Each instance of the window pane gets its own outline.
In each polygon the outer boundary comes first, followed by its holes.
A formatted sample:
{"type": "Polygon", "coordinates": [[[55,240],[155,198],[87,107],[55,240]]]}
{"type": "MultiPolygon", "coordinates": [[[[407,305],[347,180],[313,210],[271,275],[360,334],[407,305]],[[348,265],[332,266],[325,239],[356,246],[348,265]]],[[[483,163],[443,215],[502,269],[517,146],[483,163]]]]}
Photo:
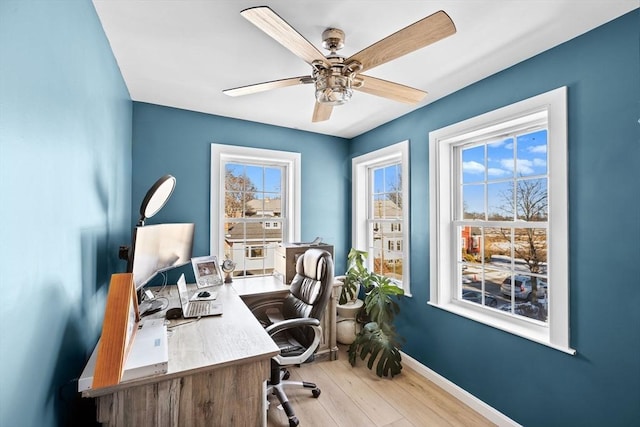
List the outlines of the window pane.
{"type": "Polygon", "coordinates": [[[507,300],[506,304],[500,307],[501,310],[509,312],[517,316],[520,316],[543,322],[547,322],[548,318],[548,291],[546,279],[528,275],[518,274],[517,275],[509,276],[504,279],[502,284],[501,291],[507,300]]]}
{"type": "Polygon", "coordinates": [[[517,138],[517,176],[544,175],[547,173],[547,130],[540,130],[535,132],[522,135],[517,138]]]}
{"type": "Polygon", "coordinates": [[[462,186],[463,214],[463,219],[485,219],[484,196],[484,184],[478,185],[466,185],[462,186]]]}
{"type": "Polygon", "coordinates": [[[488,220],[514,220],[513,209],[513,181],[507,181],[505,182],[489,183],[487,187],[488,199],[488,220]]]}
{"type": "Polygon", "coordinates": [[[518,219],[528,221],[547,221],[548,217],[547,178],[540,178],[542,179],[517,180],[516,185],[516,201],[517,215],[518,219]]]}
{"type": "Polygon", "coordinates": [[[242,183],[242,178],[245,174],[244,173],[244,166],[239,164],[227,163],[225,166],[225,190],[236,190],[240,191],[245,189],[242,183]]]}
{"type": "Polygon", "coordinates": [[[486,227],[484,228],[485,248],[484,247],[485,257],[492,267],[500,269],[510,270],[512,267],[512,243],[511,228],[486,227]]]}
{"type": "Polygon", "coordinates": [[[487,175],[487,180],[490,181],[500,179],[512,178],[514,173],[514,146],[512,138],[508,138],[487,144],[487,162],[488,166],[487,175]]]}
{"type": "Polygon", "coordinates": [[[249,207],[247,216],[260,217],[268,217],[268,218],[281,216],[281,199],[277,198],[272,198],[268,197],[266,198],[254,199],[246,203],[248,207],[249,207]]]}
{"type": "Polygon", "coordinates": [[[516,228],[514,231],[514,255],[518,264],[517,269],[526,273],[543,274],[547,274],[547,230],[540,228],[516,228]]]}
{"type": "Polygon", "coordinates": [[[374,219],[378,219],[385,218],[385,201],[384,196],[378,195],[374,195],[373,198],[372,214],[374,219]]]}
{"type": "Polygon", "coordinates": [[[244,207],[243,192],[225,191],[225,218],[239,218],[244,216],[244,212],[245,206],[244,207]]]}
{"type": "Polygon", "coordinates": [[[249,189],[249,183],[253,185],[253,189],[258,192],[264,192],[264,177],[263,173],[264,169],[262,166],[249,165],[245,165],[245,171],[247,178],[246,189],[249,189]]]}
{"type": "Polygon", "coordinates": [[[281,183],[282,179],[282,171],[280,168],[266,167],[264,169],[264,191],[266,192],[280,194],[282,185],[281,183]]]}
{"type": "Polygon", "coordinates": [[[462,261],[468,263],[477,263],[482,261],[482,229],[478,227],[463,226],[459,228],[459,232],[461,245],[462,261]]]}
{"type": "Polygon", "coordinates": [[[402,218],[402,209],[398,207],[392,197],[399,193],[386,194],[387,200],[384,201],[384,217],[390,219],[402,218]]]}
{"type": "Polygon", "coordinates": [[[379,194],[385,192],[384,171],[382,168],[376,168],[378,169],[373,169],[373,192],[377,194],[379,194]]]}
{"type": "Polygon", "coordinates": [[[497,301],[494,307],[503,310],[505,306],[510,308],[510,302],[509,298],[505,297],[502,291],[502,287],[505,280],[511,276],[511,272],[495,268],[486,268],[482,276],[484,283],[485,292],[497,301]]]}
{"type": "Polygon", "coordinates": [[[403,240],[402,232],[393,230],[400,230],[399,223],[386,222],[380,223],[370,223],[373,246],[369,250],[369,251],[374,272],[398,281],[402,281],[403,240]]]}
{"type": "Polygon", "coordinates": [[[392,192],[397,192],[401,190],[401,168],[399,164],[391,165],[384,168],[385,174],[385,192],[391,193],[392,192]]]}
{"type": "Polygon", "coordinates": [[[372,194],[374,203],[373,210],[374,218],[398,218],[402,217],[402,196],[401,167],[398,163],[380,168],[376,168],[372,170],[373,178],[373,186],[374,190],[372,194]]]}
{"type": "Polygon", "coordinates": [[[485,150],[484,145],[462,149],[462,182],[466,184],[468,183],[483,182],[485,179],[485,150]]]}

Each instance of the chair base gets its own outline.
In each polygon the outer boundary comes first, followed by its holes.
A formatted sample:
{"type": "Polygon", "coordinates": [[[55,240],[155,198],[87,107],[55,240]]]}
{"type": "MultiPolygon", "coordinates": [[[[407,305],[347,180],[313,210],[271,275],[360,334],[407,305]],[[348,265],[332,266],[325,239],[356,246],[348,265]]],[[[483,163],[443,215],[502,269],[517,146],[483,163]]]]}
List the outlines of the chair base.
{"type": "Polygon", "coordinates": [[[315,383],[303,381],[290,381],[285,379],[290,377],[288,370],[281,368],[273,363],[271,371],[271,380],[268,381],[266,390],[267,394],[274,394],[282,406],[288,418],[290,427],[294,427],[298,426],[299,422],[284,390],[284,386],[288,387],[295,386],[300,388],[311,389],[313,398],[318,398],[322,392],[315,383]]]}

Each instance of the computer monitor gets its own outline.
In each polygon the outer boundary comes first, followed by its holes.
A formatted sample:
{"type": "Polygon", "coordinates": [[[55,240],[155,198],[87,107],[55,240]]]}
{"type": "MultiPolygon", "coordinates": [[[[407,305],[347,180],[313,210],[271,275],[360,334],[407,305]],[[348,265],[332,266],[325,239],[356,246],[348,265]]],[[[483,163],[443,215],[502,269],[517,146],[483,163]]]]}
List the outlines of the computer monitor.
{"type": "Polygon", "coordinates": [[[192,255],[194,232],[194,223],[166,223],[153,225],[139,226],[134,230],[133,247],[131,257],[131,270],[136,288],[138,291],[147,284],[157,273],[189,263],[192,255]]]}

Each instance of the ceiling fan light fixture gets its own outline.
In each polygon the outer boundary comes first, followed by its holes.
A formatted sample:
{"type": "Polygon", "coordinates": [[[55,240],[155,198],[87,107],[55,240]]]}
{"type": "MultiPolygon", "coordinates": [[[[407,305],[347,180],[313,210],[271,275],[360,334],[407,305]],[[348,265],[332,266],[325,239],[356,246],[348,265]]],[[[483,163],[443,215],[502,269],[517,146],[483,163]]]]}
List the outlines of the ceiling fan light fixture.
{"type": "Polygon", "coordinates": [[[353,92],[351,85],[352,81],[350,77],[339,75],[319,75],[315,81],[315,93],[316,99],[319,103],[328,104],[333,106],[345,104],[351,99],[353,92]]]}
{"type": "Polygon", "coordinates": [[[317,102],[334,106],[345,104],[350,100],[353,94],[353,89],[360,86],[353,81],[358,71],[363,67],[357,62],[353,61],[349,63],[344,63],[344,58],[334,53],[325,58],[333,65],[330,67],[326,67],[320,61],[316,61],[312,64],[313,68],[312,77],[315,84],[315,94],[317,102]]]}

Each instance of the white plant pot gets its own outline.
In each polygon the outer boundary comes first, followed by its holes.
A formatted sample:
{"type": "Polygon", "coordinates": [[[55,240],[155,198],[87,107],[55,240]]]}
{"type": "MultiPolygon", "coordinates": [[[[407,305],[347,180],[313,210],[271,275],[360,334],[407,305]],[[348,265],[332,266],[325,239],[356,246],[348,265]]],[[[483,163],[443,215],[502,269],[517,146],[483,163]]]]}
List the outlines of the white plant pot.
{"type": "Polygon", "coordinates": [[[339,343],[347,345],[353,343],[357,334],[359,333],[361,326],[356,320],[357,315],[364,303],[362,300],[356,299],[355,301],[337,305],[337,311],[338,315],[336,327],[337,334],[336,338],[339,343]]]}

